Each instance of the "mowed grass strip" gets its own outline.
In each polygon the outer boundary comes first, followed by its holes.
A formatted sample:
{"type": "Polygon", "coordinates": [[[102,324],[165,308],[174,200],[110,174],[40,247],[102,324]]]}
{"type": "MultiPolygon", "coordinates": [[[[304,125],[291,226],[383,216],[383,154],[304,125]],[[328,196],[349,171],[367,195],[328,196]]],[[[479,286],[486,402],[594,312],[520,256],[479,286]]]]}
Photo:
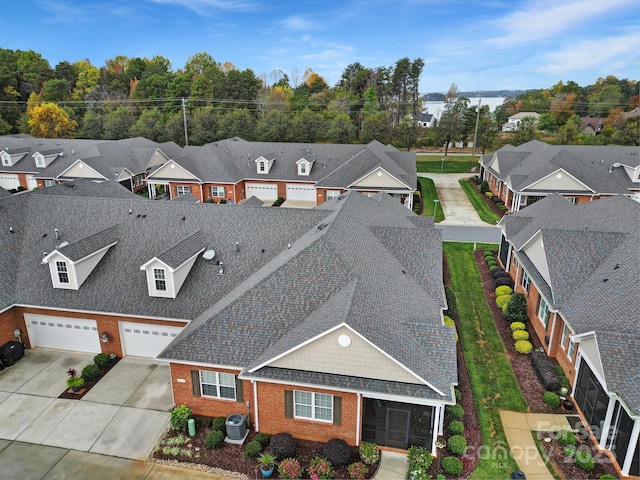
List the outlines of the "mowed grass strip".
{"type": "Polygon", "coordinates": [[[508,446],[499,414],[501,409],[523,412],[529,407],[520,390],[509,361],[506,356],[503,343],[496,328],[483,291],[480,276],[473,257],[473,245],[468,243],[445,242],[442,247],[450,269],[453,288],[456,294],[460,324],[459,336],[471,382],[478,414],[478,418],[485,450],[476,469],[471,478],[478,479],[486,479],[509,478],[510,473],[518,469],[517,465],[508,453],[508,446]]]}
{"type": "MultiPolygon", "coordinates": [[[[422,215],[425,216],[434,216],[434,200],[439,198],[433,180],[425,177],[418,177],[418,181],[420,182],[423,197],[424,207],[422,215]]],[[[439,201],[437,205],[435,218],[435,222],[442,222],[445,218],[441,203],[439,201]]]]}
{"type": "Polygon", "coordinates": [[[497,215],[494,211],[489,208],[479,192],[475,188],[470,179],[460,179],[459,182],[462,188],[482,221],[494,225],[499,221],[501,217],[497,215]]]}
{"type": "Polygon", "coordinates": [[[452,156],[442,157],[422,155],[422,156],[418,154],[416,166],[417,172],[426,173],[470,173],[473,168],[479,169],[479,165],[478,163],[479,157],[467,156],[452,156]],[[444,158],[444,165],[442,162],[442,158],[444,158]]]}

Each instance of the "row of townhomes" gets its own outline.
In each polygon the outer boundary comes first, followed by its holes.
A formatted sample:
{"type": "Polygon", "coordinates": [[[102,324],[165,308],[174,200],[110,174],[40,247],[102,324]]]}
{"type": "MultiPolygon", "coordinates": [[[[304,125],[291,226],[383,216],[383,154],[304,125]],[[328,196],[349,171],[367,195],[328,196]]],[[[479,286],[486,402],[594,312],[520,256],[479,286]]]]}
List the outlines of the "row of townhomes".
{"type": "Polygon", "coordinates": [[[150,198],[174,198],[184,195],[194,201],[214,203],[239,203],[252,196],[268,204],[280,198],[288,202],[287,206],[313,207],[352,189],[369,196],[383,191],[396,198],[408,208],[412,209],[413,193],[416,186],[415,153],[403,152],[375,141],[365,145],[350,145],[249,142],[237,137],[201,146],[189,146],[182,148],[171,142],[160,144],[141,138],[112,141],[43,139],[25,136],[0,136],[0,188],[29,190],[81,178],[90,179],[99,182],[116,180],[134,191],[147,188],[150,198]]]}
{"type": "Polygon", "coordinates": [[[510,212],[515,212],[553,193],[559,193],[574,203],[584,203],[603,197],[614,195],[625,195],[640,199],[640,150],[636,147],[612,146],[581,146],[551,145],[535,140],[516,147],[508,145],[499,149],[493,154],[483,155],[481,159],[481,178],[488,182],[491,192],[501,199],[510,212]]]}
{"type": "MultiPolygon", "coordinates": [[[[252,425],[267,433],[290,432],[303,439],[326,441],[337,436],[354,446],[365,440],[400,449],[419,443],[435,453],[437,437],[442,434],[445,405],[454,404],[457,379],[455,330],[442,323],[446,302],[442,281],[441,235],[430,218],[417,216],[390,196],[379,192],[371,198],[351,190],[312,209],[254,207],[251,202],[232,206],[206,203],[150,201],[112,181],[79,180],[0,198],[0,343],[13,340],[16,331],[27,346],[156,358],[169,363],[174,404],[186,404],[197,414],[215,416],[250,412],[252,425]]],[[[271,168],[278,169],[279,151],[271,168]]],[[[324,169],[317,159],[312,169],[324,169]]]]}
{"type": "Polygon", "coordinates": [[[640,307],[638,301],[640,281],[640,204],[624,195],[618,195],[583,204],[573,204],[558,194],[553,194],[515,213],[503,217],[499,224],[502,234],[499,258],[514,281],[517,291],[526,294],[530,320],[547,354],[557,359],[573,385],[572,394],[584,421],[590,428],[593,438],[603,451],[613,456],[622,475],[640,477],[640,307]]]}

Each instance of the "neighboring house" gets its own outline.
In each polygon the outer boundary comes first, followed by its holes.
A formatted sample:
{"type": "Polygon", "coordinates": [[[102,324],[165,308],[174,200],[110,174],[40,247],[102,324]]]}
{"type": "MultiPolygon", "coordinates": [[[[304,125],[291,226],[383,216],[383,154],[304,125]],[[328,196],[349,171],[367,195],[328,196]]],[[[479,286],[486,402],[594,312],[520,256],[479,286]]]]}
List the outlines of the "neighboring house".
{"type": "Polygon", "coordinates": [[[150,197],[155,198],[159,186],[173,198],[184,193],[191,193],[202,202],[219,202],[223,200],[237,204],[253,195],[267,204],[272,204],[279,196],[286,200],[285,206],[316,206],[345,192],[353,190],[369,195],[385,192],[401,201],[407,208],[411,210],[416,181],[416,153],[402,152],[391,146],[385,146],[376,141],[363,145],[317,144],[250,142],[237,137],[199,146],[184,147],[183,157],[176,157],[155,169],[147,177],[146,181],[149,186],[150,197]]]}
{"type": "Polygon", "coordinates": [[[519,212],[503,217],[499,224],[502,232],[499,259],[514,281],[516,291],[526,294],[530,321],[547,354],[557,359],[573,386],[572,393],[585,424],[590,426],[593,436],[600,448],[612,452],[623,475],[640,476],[640,351],[638,288],[640,277],[640,204],[624,196],[616,196],[576,206],[559,195],[554,194],[519,212]]]}
{"type": "Polygon", "coordinates": [[[628,112],[623,112],[621,115],[622,119],[626,122],[628,120],[632,118],[639,118],[640,116],[640,108],[638,107],[637,107],[632,110],[628,112]]]}
{"type": "Polygon", "coordinates": [[[624,195],[637,198],[640,191],[640,158],[638,147],[612,146],[587,146],[551,145],[535,140],[516,147],[509,145],[502,147],[492,154],[481,156],[481,179],[488,182],[491,192],[501,199],[511,213],[554,193],[558,193],[575,203],[582,203],[613,195],[624,195]]]}
{"type": "Polygon", "coordinates": [[[423,128],[432,128],[434,127],[436,123],[436,119],[434,115],[433,114],[425,113],[418,113],[417,118],[417,125],[423,128]]]}
{"type": "Polygon", "coordinates": [[[354,446],[367,439],[384,446],[406,449],[411,444],[422,444],[436,454],[436,439],[442,432],[445,405],[455,403],[454,387],[457,383],[455,331],[442,323],[446,303],[442,282],[441,233],[435,229],[431,218],[417,216],[381,192],[371,199],[352,191],[310,210],[180,202],[149,202],[112,182],[92,183],[81,180],[45,189],[0,199],[0,285],[0,344],[19,336],[28,346],[157,358],[169,362],[174,403],[188,405],[197,414],[214,416],[248,412],[257,430],[272,433],[287,431],[299,438],[321,441],[339,437],[354,446]],[[86,187],[94,187],[94,197],[81,196],[86,187]]]}
{"type": "Polygon", "coordinates": [[[537,122],[540,116],[537,112],[520,112],[513,115],[508,118],[506,123],[502,127],[502,132],[512,132],[518,130],[523,119],[527,118],[531,118],[537,122]]]}
{"type": "Polygon", "coordinates": [[[49,186],[75,179],[84,178],[99,182],[115,180],[121,183],[131,190],[136,191],[145,187],[144,180],[148,171],[160,164],[166,163],[172,156],[180,156],[182,149],[172,142],[160,144],[140,137],[129,139],[108,141],[98,140],[56,139],[37,138],[25,136],[2,136],[0,140],[0,187],[8,189],[31,190],[35,188],[49,186]]]}
{"type": "Polygon", "coordinates": [[[582,117],[580,125],[580,129],[581,133],[591,136],[595,136],[602,133],[603,129],[603,119],[599,118],[589,117],[582,117]]]}

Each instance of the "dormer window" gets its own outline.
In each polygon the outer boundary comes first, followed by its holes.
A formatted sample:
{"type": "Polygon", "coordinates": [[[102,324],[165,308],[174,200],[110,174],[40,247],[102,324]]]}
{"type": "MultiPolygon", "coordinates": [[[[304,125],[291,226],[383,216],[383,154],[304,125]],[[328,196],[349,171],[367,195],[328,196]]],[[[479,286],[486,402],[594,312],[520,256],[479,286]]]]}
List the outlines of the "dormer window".
{"type": "Polygon", "coordinates": [[[2,153],[2,165],[7,166],[11,166],[11,158],[9,154],[7,153],[2,153]]]}
{"type": "Polygon", "coordinates": [[[36,154],[35,157],[35,159],[36,167],[41,168],[46,168],[46,164],[44,158],[44,156],[40,154],[36,154]]]}
{"type": "Polygon", "coordinates": [[[164,269],[154,268],[153,271],[154,271],[155,289],[158,291],[165,291],[167,290],[166,285],[165,270],[164,269]]]}
{"type": "Polygon", "coordinates": [[[61,283],[68,284],[69,282],[69,277],[67,267],[67,265],[65,261],[56,261],[56,268],[58,277],[58,281],[61,283]]]}
{"type": "Polygon", "coordinates": [[[276,158],[274,153],[269,155],[263,156],[258,157],[255,161],[257,169],[257,174],[268,174],[276,158]]]}
{"type": "Polygon", "coordinates": [[[309,176],[311,170],[313,165],[313,161],[310,161],[305,158],[302,158],[296,162],[298,170],[298,175],[303,176],[309,176]]]}
{"type": "Polygon", "coordinates": [[[299,167],[299,170],[300,174],[306,174],[307,172],[307,167],[306,163],[301,163],[299,167]]]}
{"type": "Polygon", "coordinates": [[[259,168],[259,172],[265,172],[266,170],[266,161],[260,161],[258,165],[259,168]]]}

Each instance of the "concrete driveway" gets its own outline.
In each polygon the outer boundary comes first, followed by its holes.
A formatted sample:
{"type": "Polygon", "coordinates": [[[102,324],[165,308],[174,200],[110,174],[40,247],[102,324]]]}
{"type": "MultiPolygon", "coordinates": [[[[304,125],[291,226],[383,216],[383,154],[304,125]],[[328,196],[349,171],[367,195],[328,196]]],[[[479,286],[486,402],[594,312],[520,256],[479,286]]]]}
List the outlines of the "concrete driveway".
{"type": "Polygon", "coordinates": [[[58,448],[63,452],[69,449],[119,457],[125,459],[146,460],[161,434],[168,424],[172,407],[169,367],[151,360],[133,357],[125,357],[80,400],[58,399],[59,395],[65,390],[66,371],[72,367],[79,371],[93,360],[93,355],[44,349],[26,350],[25,357],[12,366],[0,372],[0,439],[58,448]]]}

